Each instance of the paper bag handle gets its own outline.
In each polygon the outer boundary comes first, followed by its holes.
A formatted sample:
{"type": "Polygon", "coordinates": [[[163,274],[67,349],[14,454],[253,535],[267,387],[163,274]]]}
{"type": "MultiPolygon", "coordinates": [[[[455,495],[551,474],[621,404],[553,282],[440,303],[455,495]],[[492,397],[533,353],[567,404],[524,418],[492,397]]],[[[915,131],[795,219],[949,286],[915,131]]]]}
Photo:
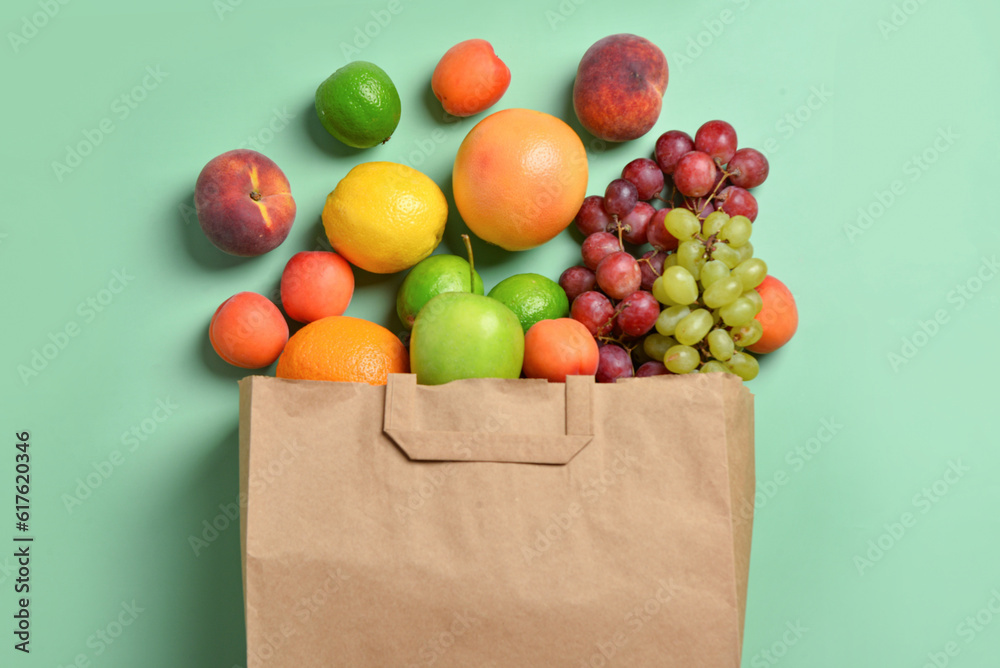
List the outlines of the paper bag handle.
{"type": "Polygon", "coordinates": [[[417,428],[415,419],[417,384],[414,374],[390,374],[387,382],[384,419],[384,432],[414,461],[503,462],[558,465],[567,463],[592,440],[591,393],[594,382],[594,376],[568,376],[565,385],[565,428],[563,434],[513,433],[490,430],[488,425],[483,425],[482,429],[464,432],[423,430],[417,428]]]}

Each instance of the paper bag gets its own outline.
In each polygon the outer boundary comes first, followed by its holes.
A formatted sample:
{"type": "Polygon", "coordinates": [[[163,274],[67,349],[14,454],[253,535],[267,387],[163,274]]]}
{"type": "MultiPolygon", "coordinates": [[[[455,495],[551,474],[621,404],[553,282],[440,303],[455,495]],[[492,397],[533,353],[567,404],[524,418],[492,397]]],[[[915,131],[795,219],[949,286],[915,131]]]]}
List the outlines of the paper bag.
{"type": "Polygon", "coordinates": [[[412,374],[391,375],[387,386],[250,377],[240,382],[241,523],[248,667],[459,668],[739,667],[749,562],[754,485],[752,396],[735,376],[720,374],[664,376],[595,384],[592,377],[571,377],[563,384],[532,380],[465,379],[440,386],[418,386],[412,374]]]}

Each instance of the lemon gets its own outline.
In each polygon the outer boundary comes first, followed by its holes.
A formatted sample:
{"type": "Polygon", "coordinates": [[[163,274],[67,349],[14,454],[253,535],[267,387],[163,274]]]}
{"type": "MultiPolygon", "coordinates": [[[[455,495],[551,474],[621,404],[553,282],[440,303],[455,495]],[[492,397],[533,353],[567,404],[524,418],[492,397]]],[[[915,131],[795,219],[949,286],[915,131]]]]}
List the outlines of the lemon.
{"type": "Polygon", "coordinates": [[[378,66],[366,61],[354,61],[342,67],[321,83],[316,92],[315,107],[321,122],[328,132],[343,143],[356,148],[368,148],[388,141],[400,121],[401,107],[400,99],[395,86],[387,74],[378,66]]]}
{"type": "Polygon", "coordinates": [[[544,276],[533,273],[524,273],[508,277],[492,288],[488,295],[504,303],[518,318],[521,323],[523,331],[527,332],[532,325],[541,320],[566,317],[569,312],[569,303],[565,291],[558,283],[544,276]]]}
{"type": "Polygon", "coordinates": [[[434,181],[424,174],[408,166],[390,162],[368,162],[357,165],[342,179],[328,196],[322,214],[324,229],[333,248],[355,266],[370,272],[384,274],[397,272],[411,267],[430,255],[441,241],[447,219],[448,207],[444,194],[434,181]]]}

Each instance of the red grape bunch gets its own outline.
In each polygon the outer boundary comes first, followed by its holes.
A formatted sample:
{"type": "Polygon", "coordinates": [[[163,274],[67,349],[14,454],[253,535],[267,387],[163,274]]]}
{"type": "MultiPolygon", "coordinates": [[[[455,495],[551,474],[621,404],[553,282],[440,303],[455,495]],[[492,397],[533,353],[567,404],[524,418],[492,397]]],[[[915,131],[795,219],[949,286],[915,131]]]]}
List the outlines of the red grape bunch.
{"type": "Polygon", "coordinates": [[[769,168],[766,157],[754,148],[737,148],[736,130],[726,121],[713,120],[701,125],[694,137],[678,130],[667,131],[656,140],[653,158],[638,158],[625,165],[621,177],[611,181],[604,194],[586,197],[574,221],[585,238],[581,248],[583,265],[568,268],[559,279],[571,304],[571,317],[584,324],[601,345],[597,381],[612,382],[623,377],[715,371],[733,373],[748,381],[757,376],[757,359],[742,350],[761,338],[761,325],[755,318],[763,304],[755,289],[767,274],[766,264],[754,255],[749,239],[759,208],[751,190],[765,181],[769,168]]]}

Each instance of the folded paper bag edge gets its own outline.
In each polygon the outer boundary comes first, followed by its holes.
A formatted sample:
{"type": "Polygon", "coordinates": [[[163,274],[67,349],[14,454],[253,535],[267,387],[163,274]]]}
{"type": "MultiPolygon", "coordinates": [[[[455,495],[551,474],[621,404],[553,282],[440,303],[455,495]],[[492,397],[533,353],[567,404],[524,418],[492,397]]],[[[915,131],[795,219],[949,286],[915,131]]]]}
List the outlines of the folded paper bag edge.
{"type": "Polygon", "coordinates": [[[383,432],[413,461],[502,462],[533,464],[566,464],[593,440],[592,413],[591,405],[594,380],[592,376],[568,377],[565,386],[565,433],[515,433],[492,431],[487,428],[467,432],[422,430],[415,428],[415,414],[420,388],[412,374],[390,374],[386,387],[383,432]]]}
{"type": "Polygon", "coordinates": [[[383,431],[412,461],[481,462],[495,462],[560,465],[567,463],[593,440],[593,435],[559,435],[512,433],[456,432],[399,430],[390,428],[383,431]]]}

